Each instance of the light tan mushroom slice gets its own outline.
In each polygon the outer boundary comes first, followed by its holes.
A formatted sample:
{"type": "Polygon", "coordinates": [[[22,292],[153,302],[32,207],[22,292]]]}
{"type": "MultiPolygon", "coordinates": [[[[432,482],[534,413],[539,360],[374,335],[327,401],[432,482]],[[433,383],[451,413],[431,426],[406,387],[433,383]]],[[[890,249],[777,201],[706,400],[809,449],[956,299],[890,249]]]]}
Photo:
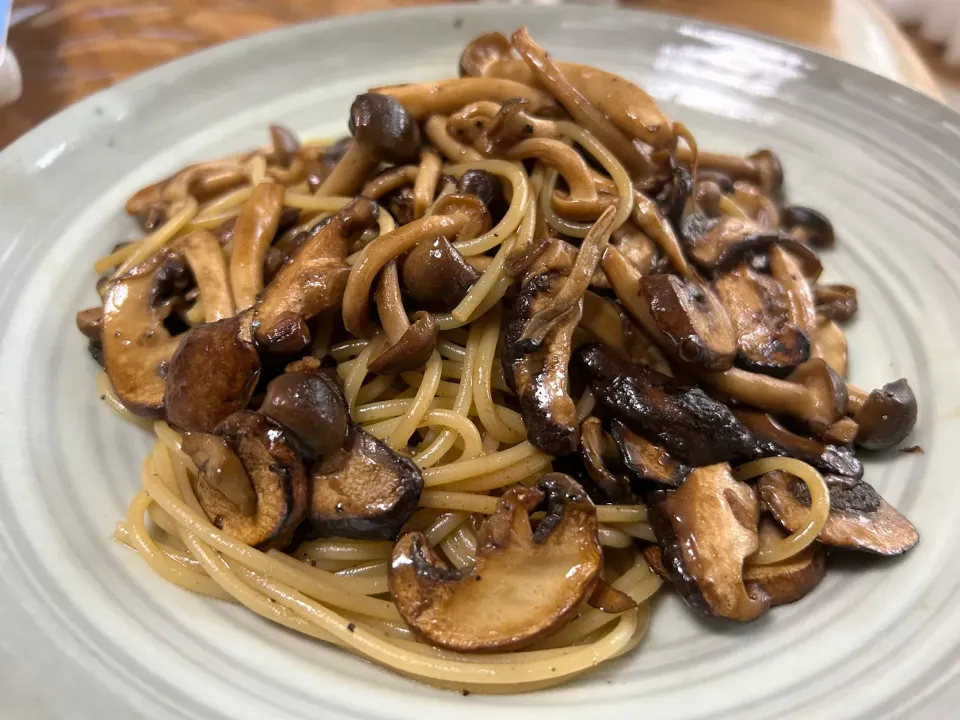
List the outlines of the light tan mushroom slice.
{"type": "MultiPolygon", "coordinates": [[[[898,555],[910,550],[919,540],[919,535],[913,525],[878,494],[872,486],[862,480],[831,475],[823,476],[830,491],[830,511],[825,524],[817,539],[824,544],[883,555],[898,555]]],[[[757,485],[761,498],[778,522],[791,533],[802,528],[808,520],[810,504],[809,492],[802,481],[781,470],[763,475],[757,485]]]]}
{"type": "Polygon", "coordinates": [[[291,262],[283,266],[263,293],[255,309],[257,325],[256,340],[269,348],[271,339],[285,318],[295,315],[308,320],[323,311],[339,306],[343,299],[350,269],[346,262],[350,247],[364,231],[373,226],[377,216],[377,205],[366,198],[356,198],[347,205],[298,249],[291,262]]]}
{"type": "Polygon", "coordinates": [[[819,319],[816,330],[812,339],[812,351],[814,356],[823,358],[828,365],[842,378],[846,378],[848,374],[848,365],[847,342],[844,332],[835,321],[827,319],[819,319]]]}
{"type": "Polygon", "coordinates": [[[228,265],[219,241],[210,231],[198,230],[187,235],[180,243],[187,261],[196,281],[203,309],[205,322],[214,322],[233,316],[236,310],[230,284],[228,265]]]}
{"type": "Polygon", "coordinates": [[[501,103],[519,98],[529,102],[532,113],[556,106],[551,97],[546,93],[533,87],[509,80],[493,78],[459,78],[430,83],[374,87],[373,92],[390,96],[397,99],[416,120],[432,115],[448,115],[471,103],[485,100],[501,103]]]}
{"type": "Polygon", "coordinates": [[[137,415],[154,418],[162,417],[164,392],[164,376],[169,362],[179,343],[179,339],[172,337],[164,325],[162,317],[153,306],[152,299],[158,276],[165,260],[165,254],[161,253],[145,261],[120,278],[108,284],[103,305],[103,353],[106,371],[115,392],[126,408],[137,415]]]}
{"type": "Polygon", "coordinates": [[[275,183],[261,183],[243,206],[237,218],[233,232],[233,244],[230,263],[230,280],[236,308],[242,311],[252,306],[263,288],[263,278],[265,257],[276,233],[283,208],[284,187],[275,183]]]}
{"type": "Polygon", "coordinates": [[[534,487],[516,486],[499,500],[497,511],[485,520],[477,534],[476,564],[469,573],[448,568],[429,548],[426,537],[420,532],[406,533],[396,543],[388,576],[396,604],[406,623],[419,635],[435,646],[463,652],[503,651],[520,649],[559,630],[571,619],[583,601],[591,596],[602,571],[603,557],[597,534],[596,509],[581,487],[567,476],[555,472],[541,478],[534,487]],[[531,529],[530,515],[546,501],[546,517],[531,529]]]}
{"type": "MultiPolygon", "coordinates": [[[[777,606],[795,602],[810,593],[823,578],[826,570],[826,554],[822,545],[813,543],[799,553],[781,562],[766,565],[750,564],[746,566],[744,575],[748,588],[756,587],[770,597],[771,606],[777,606]]],[[[758,533],[761,546],[775,542],[787,536],[771,518],[765,516],[761,519],[758,533]]]]}
{"type": "Polygon", "coordinates": [[[769,257],[771,271],[774,278],[786,292],[788,302],[791,321],[805,332],[809,338],[814,338],[817,329],[816,310],[813,292],[809,283],[804,276],[801,264],[783,246],[775,245],[770,248],[769,257]]]}
{"type": "MultiPolygon", "coordinates": [[[[244,517],[249,518],[253,517],[257,508],[257,494],[245,469],[239,458],[223,439],[213,434],[193,432],[183,433],[182,451],[192,459],[199,472],[198,483],[202,483],[205,487],[197,490],[198,497],[202,493],[207,501],[205,506],[222,505],[225,500],[234,506],[235,510],[231,509],[231,513],[238,512],[244,517]]],[[[213,512],[214,518],[220,514],[213,512]]]]}
{"type": "Polygon", "coordinates": [[[695,468],[677,490],[656,490],[649,498],[650,520],[662,551],[667,574],[688,605],[701,615],[725,618],[744,622],[756,619],[769,608],[770,598],[758,588],[747,588],[744,583],[744,560],[758,550],[759,503],[751,486],[734,480],[728,463],[695,468]]]}
{"type": "Polygon", "coordinates": [[[669,259],[674,268],[680,275],[685,277],[690,275],[690,268],[688,262],[672,227],[663,216],[656,203],[644,194],[638,191],[634,193],[635,201],[632,216],[637,225],[649,238],[655,242],[669,259]]]}

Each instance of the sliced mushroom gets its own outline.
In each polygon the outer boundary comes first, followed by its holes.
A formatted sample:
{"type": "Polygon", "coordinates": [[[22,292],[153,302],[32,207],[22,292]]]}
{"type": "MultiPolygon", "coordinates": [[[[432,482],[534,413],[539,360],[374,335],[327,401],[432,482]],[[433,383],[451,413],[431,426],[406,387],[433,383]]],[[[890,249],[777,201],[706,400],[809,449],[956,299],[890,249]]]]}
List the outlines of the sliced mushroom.
{"type": "Polygon", "coordinates": [[[745,587],[744,561],[759,549],[758,528],[760,513],[758,500],[752,487],[733,478],[729,465],[722,463],[694,469],[676,490],[656,490],[648,499],[650,521],[662,552],[666,572],[686,603],[699,614],[744,622],[756,619],[770,607],[770,598],[758,587],[745,587]]]}
{"type": "Polygon", "coordinates": [[[462,652],[503,651],[520,649],[559,630],[574,616],[582,602],[591,596],[602,571],[603,557],[597,534],[596,509],[581,487],[565,475],[554,473],[543,476],[534,487],[517,486],[503,495],[496,512],[484,521],[477,534],[476,562],[470,573],[450,569],[431,551],[422,532],[405,533],[396,543],[388,576],[398,610],[411,629],[435,646],[462,652]],[[529,515],[546,501],[546,516],[532,529],[529,515]]]}
{"type": "Polygon", "coordinates": [[[261,362],[253,341],[252,312],[246,312],[236,316],[193,328],[186,333],[170,361],[166,378],[164,402],[167,422],[183,431],[209,433],[224,419],[247,406],[260,375],[261,362]]]}
{"type": "Polygon", "coordinates": [[[308,517],[310,537],[343,537],[363,539],[394,539],[417,507],[423,485],[422,473],[412,461],[398,454],[358,426],[350,424],[344,446],[314,466],[311,477],[313,487],[308,517]]]}
{"type": "Polygon", "coordinates": [[[674,488],[679,486],[690,472],[691,468],[675,459],[662,447],[650,442],[640,435],[631,431],[621,420],[613,419],[612,424],[612,434],[620,450],[624,465],[640,479],[674,488]]]}
{"type": "Polygon", "coordinates": [[[599,402],[611,415],[624,423],[628,428],[661,446],[676,460],[692,466],[709,465],[727,460],[752,458],[758,455],[758,442],[725,406],[713,400],[697,387],[686,385],[643,365],[621,364],[610,350],[600,345],[587,345],[577,350],[577,359],[584,369],[593,392],[599,402]]]}
{"type": "Polygon", "coordinates": [[[233,316],[236,310],[232,293],[227,262],[219,242],[213,234],[204,229],[190,233],[180,241],[186,260],[189,265],[197,284],[206,322],[214,322],[233,316]]]}
{"type": "Polygon", "coordinates": [[[848,373],[847,341],[844,333],[837,323],[831,320],[821,319],[817,323],[812,340],[813,344],[813,353],[815,357],[821,357],[840,377],[845,378],[848,373]]]}
{"type": "Polygon", "coordinates": [[[856,438],[857,444],[869,450],[884,450],[892,447],[907,437],[915,426],[918,415],[918,407],[915,394],[905,378],[900,378],[868,393],[848,385],[850,393],[850,405],[854,412],[854,419],[859,426],[856,438]]]}
{"type": "Polygon", "coordinates": [[[289,263],[283,266],[263,293],[256,307],[256,338],[266,349],[270,349],[272,337],[279,333],[281,323],[292,315],[298,315],[305,321],[325,310],[337,307],[342,301],[350,271],[346,258],[352,245],[363,232],[374,225],[377,215],[377,205],[366,198],[356,198],[342,209],[299,248],[289,263]]]}
{"type": "MultiPolygon", "coordinates": [[[[879,496],[873,487],[863,480],[832,475],[824,476],[830,495],[830,511],[825,524],[817,538],[822,544],[883,555],[899,555],[911,549],[920,539],[913,525],[893,507],[879,496]]],[[[808,520],[810,504],[809,491],[802,481],[782,471],[775,471],[762,476],[757,485],[761,498],[778,522],[791,533],[803,528],[808,520]]]]}
{"type": "Polygon", "coordinates": [[[437,237],[421,241],[403,260],[401,266],[401,276],[405,291],[425,309],[434,312],[451,312],[467,294],[470,288],[479,279],[480,274],[469,265],[446,238],[437,237]]]}
{"type": "Polygon", "coordinates": [[[832,285],[818,285],[813,288],[816,305],[816,310],[819,315],[827,319],[844,322],[850,319],[856,314],[858,307],[857,290],[849,285],[834,284],[832,285]]]}
{"type": "Polygon", "coordinates": [[[790,206],[780,210],[780,225],[792,237],[805,244],[818,248],[828,248],[833,246],[835,242],[835,236],[832,224],[823,214],[811,208],[800,206],[790,206]]]}
{"type": "Polygon", "coordinates": [[[701,269],[710,270],[727,268],[741,261],[746,253],[767,248],[780,239],[780,235],[747,218],[726,215],[718,218],[710,218],[697,214],[689,214],[682,223],[681,230],[690,257],[701,269]]]}
{"type": "Polygon", "coordinates": [[[309,481],[302,463],[282,428],[271,423],[261,414],[249,411],[241,411],[230,416],[217,426],[215,433],[226,445],[218,451],[212,440],[195,445],[193,440],[185,441],[185,450],[203,451],[195,456],[200,472],[195,488],[198,501],[212,523],[230,537],[242,543],[263,549],[286,547],[306,513],[309,481]],[[256,497],[254,512],[247,514],[249,507],[244,500],[243,479],[231,457],[232,453],[239,460],[256,497]]]}
{"type": "Polygon", "coordinates": [[[790,320],[806,334],[808,338],[813,338],[817,330],[816,313],[813,293],[810,285],[804,275],[801,265],[793,255],[784,248],[779,246],[775,246],[770,249],[769,256],[770,268],[774,279],[778,282],[785,292],[788,304],[790,320]]]}
{"type": "Polygon", "coordinates": [[[433,115],[448,115],[461,109],[466,105],[481,101],[492,101],[500,103],[520,98],[528,101],[532,112],[550,112],[556,110],[556,105],[550,95],[534,87],[510,80],[484,77],[463,77],[463,78],[416,84],[408,84],[376,87],[371,92],[388,95],[400,102],[413,118],[418,120],[433,115]]]}
{"type": "Polygon", "coordinates": [[[419,126],[396,98],[374,92],[369,92],[357,96],[351,106],[349,124],[349,129],[354,141],[318,189],[317,195],[353,195],[361,188],[367,176],[381,161],[385,160],[401,164],[415,162],[419,156],[421,138],[419,126]]]}
{"type": "Polygon", "coordinates": [[[254,516],[257,508],[257,496],[250,479],[240,459],[221,437],[209,433],[190,432],[184,433],[181,448],[184,453],[191,457],[199,472],[199,481],[205,484],[204,493],[208,500],[229,501],[242,516],[249,518],[254,516]]]}
{"type": "Polygon", "coordinates": [[[754,271],[741,264],[731,272],[721,275],[715,280],[714,287],[734,326],[737,336],[737,359],[746,369],[783,378],[810,357],[810,340],[800,328],[772,311],[772,305],[754,271]]]}
{"type": "Polygon", "coordinates": [[[582,422],[581,431],[580,450],[584,467],[589,477],[596,486],[602,502],[622,504],[635,504],[637,499],[631,488],[629,478],[622,471],[622,465],[617,457],[616,448],[608,448],[607,436],[603,429],[600,419],[596,417],[588,417],[582,422]]]}
{"type": "Polygon", "coordinates": [[[535,351],[527,352],[521,347],[521,342],[531,318],[550,306],[556,294],[563,286],[565,278],[555,274],[539,276],[529,281],[518,293],[511,317],[506,327],[502,360],[504,376],[509,387],[518,397],[529,440],[536,447],[551,455],[559,456],[574,452],[577,448],[579,439],[579,425],[575,404],[569,394],[569,365],[572,348],[572,336],[582,314],[582,301],[576,304],[555,322],[535,351]]]}
{"type": "Polygon", "coordinates": [[[230,260],[230,280],[236,308],[241,311],[252,306],[263,288],[263,271],[266,254],[276,234],[283,207],[284,187],[276,183],[260,183],[241,209],[232,232],[232,250],[230,260]]]}
{"type": "Polygon", "coordinates": [[[288,371],[271,380],[267,386],[260,412],[289,430],[308,450],[306,454],[324,457],[335,452],[344,445],[350,421],[348,409],[340,389],[334,380],[321,372],[293,371],[288,371]]]}
{"type": "Polygon", "coordinates": [[[138,415],[155,418],[163,416],[164,379],[170,359],[179,345],[179,338],[172,337],[163,322],[164,313],[158,312],[153,303],[156,285],[166,257],[164,252],[148,259],[122,277],[110,283],[107,288],[103,308],[103,356],[107,373],[114,391],[127,409],[138,415]]]}

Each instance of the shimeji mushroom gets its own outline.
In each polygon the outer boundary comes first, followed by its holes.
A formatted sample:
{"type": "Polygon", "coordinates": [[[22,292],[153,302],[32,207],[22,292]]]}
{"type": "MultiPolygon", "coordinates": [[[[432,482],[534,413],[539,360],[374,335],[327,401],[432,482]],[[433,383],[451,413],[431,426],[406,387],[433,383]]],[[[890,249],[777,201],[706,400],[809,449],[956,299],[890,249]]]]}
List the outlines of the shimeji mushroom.
{"type": "Polygon", "coordinates": [[[631,430],[620,420],[614,419],[611,424],[613,436],[619,448],[624,465],[640,479],[669,487],[678,487],[690,472],[691,468],[676,460],[662,447],[653,443],[631,430]]]}
{"type": "Polygon", "coordinates": [[[856,436],[856,442],[864,448],[872,450],[883,450],[894,446],[909,435],[916,423],[918,412],[917,399],[906,379],[900,378],[868,393],[851,385],[847,386],[853,418],[859,426],[856,436]]]}
{"type": "MultiPolygon", "coordinates": [[[[784,179],[781,163],[776,154],[766,148],[747,156],[732,155],[709,152],[698,152],[696,156],[697,169],[711,171],[727,176],[731,180],[746,180],[757,185],[768,197],[777,198],[781,193],[784,179]]],[[[691,153],[685,148],[679,147],[676,154],[678,162],[689,165],[692,159],[691,153]]]]}
{"type": "Polygon", "coordinates": [[[231,285],[236,308],[241,311],[253,305],[264,286],[264,260],[276,234],[283,209],[284,187],[271,181],[259,184],[241,210],[232,229],[232,249],[229,268],[231,285]]]}
{"type": "Polygon", "coordinates": [[[430,357],[436,346],[438,330],[434,316],[427,312],[419,312],[414,315],[414,323],[410,323],[403,303],[395,260],[391,260],[383,270],[376,291],[376,303],[381,324],[386,334],[389,346],[369,364],[369,371],[383,375],[396,374],[422,367],[430,357]]]}
{"type": "Polygon", "coordinates": [[[635,504],[637,499],[631,487],[630,480],[624,470],[624,465],[621,461],[616,446],[603,429],[602,424],[599,418],[592,416],[585,419],[581,425],[580,455],[587,475],[596,487],[596,494],[590,493],[599,502],[626,504],[635,504]]]}
{"type": "Polygon", "coordinates": [[[603,557],[597,534],[596,509],[582,488],[566,475],[554,473],[543,476],[533,487],[518,486],[506,492],[499,501],[497,511],[483,522],[478,532],[476,558],[472,571],[464,572],[448,567],[429,549],[426,536],[417,531],[402,535],[395,545],[388,576],[396,605],[407,625],[434,646],[462,652],[507,651],[522,648],[563,628],[595,589],[603,567],[603,557]],[[531,528],[530,515],[546,502],[546,516],[531,528]]]}
{"type": "Polygon", "coordinates": [[[479,279],[480,275],[463,257],[446,238],[440,236],[423,240],[401,260],[401,277],[403,289],[423,309],[434,312],[451,312],[467,294],[472,285],[479,279]]]}
{"type": "Polygon", "coordinates": [[[819,248],[829,248],[835,244],[835,236],[832,224],[823,214],[811,208],[800,206],[787,206],[780,211],[780,226],[793,238],[808,245],[819,248]]]}
{"type": "Polygon", "coordinates": [[[856,314],[858,307],[857,290],[851,286],[839,284],[830,284],[822,285],[818,284],[813,288],[817,314],[826,319],[842,322],[849,320],[856,314]]]}
{"type": "Polygon", "coordinates": [[[305,455],[313,457],[322,457],[338,451],[344,444],[350,424],[349,412],[341,392],[335,381],[321,372],[295,371],[289,370],[271,380],[266,389],[260,412],[289,430],[297,440],[305,455]]]}

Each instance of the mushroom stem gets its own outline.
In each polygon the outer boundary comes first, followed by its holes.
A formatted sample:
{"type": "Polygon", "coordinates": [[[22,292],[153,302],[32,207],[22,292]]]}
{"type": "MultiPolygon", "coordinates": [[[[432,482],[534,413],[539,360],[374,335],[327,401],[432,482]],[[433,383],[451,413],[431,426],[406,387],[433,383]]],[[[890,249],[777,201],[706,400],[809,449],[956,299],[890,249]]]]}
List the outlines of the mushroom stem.
{"type": "Polygon", "coordinates": [[[377,165],[379,161],[378,154],[372,149],[360,143],[352,143],[346,153],[336,165],[317,190],[316,195],[321,196],[346,196],[353,195],[362,185],[367,176],[377,165]]]}
{"type": "Polygon", "coordinates": [[[232,251],[229,270],[232,290],[237,310],[245,310],[254,304],[264,285],[263,271],[266,254],[276,233],[283,206],[285,190],[281,185],[273,183],[263,183],[257,186],[250,198],[242,207],[234,227],[232,251]]]}
{"type": "Polygon", "coordinates": [[[796,417],[804,417],[813,401],[807,388],[800,384],[738,369],[732,368],[720,373],[711,373],[704,376],[707,383],[713,388],[729,395],[746,404],[776,412],[783,412],[796,417]]]}
{"type": "Polygon", "coordinates": [[[482,77],[478,78],[469,77],[448,80],[432,83],[385,86],[375,88],[371,91],[396,98],[416,120],[435,114],[448,115],[468,104],[484,100],[502,103],[508,100],[520,98],[530,103],[532,112],[536,112],[555,104],[549,95],[533,87],[509,80],[482,77]]]}
{"type": "Polygon", "coordinates": [[[403,303],[400,287],[396,260],[390,260],[381,273],[376,292],[376,304],[381,324],[387,335],[390,345],[396,344],[409,328],[410,324],[403,303]]]}
{"type": "Polygon", "coordinates": [[[426,149],[421,152],[421,159],[413,190],[414,198],[414,219],[421,218],[434,200],[442,171],[442,159],[434,150],[426,149]]]}
{"type": "Polygon", "coordinates": [[[210,323],[235,315],[236,309],[231,291],[228,267],[222,248],[214,235],[205,229],[188,234],[182,241],[184,255],[196,281],[203,310],[205,322],[210,323]]]}
{"type": "Polygon", "coordinates": [[[683,277],[690,277],[691,269],[674,231],[659,210],[655,202],[640,191],[635,191],[633,219],[640,228],[652,240],[656,243],[667,256],[674,267],[683,277]]]}
{"type": "Polygon", "coordinates": [[[804,276],[802,268],[793,255],[779,245],[773,245],[768,253],[772,275],[785,291],[788,303],[790,320],[804,331],[809,339],[815,338],[817,328],[815,301],[810,285],[804,276]]]}
{"type": "Polygon", "coordinates": [[[569,146],[558,140],[542,138],[532,138],[518,143],[506,152],[506,159],[513,161],[535,158],[556,169],[563,177],[570,189],[570,193],[573,198],[587,200],[596,200],[597,194],[589,168],[583,158],[569,146]]]}

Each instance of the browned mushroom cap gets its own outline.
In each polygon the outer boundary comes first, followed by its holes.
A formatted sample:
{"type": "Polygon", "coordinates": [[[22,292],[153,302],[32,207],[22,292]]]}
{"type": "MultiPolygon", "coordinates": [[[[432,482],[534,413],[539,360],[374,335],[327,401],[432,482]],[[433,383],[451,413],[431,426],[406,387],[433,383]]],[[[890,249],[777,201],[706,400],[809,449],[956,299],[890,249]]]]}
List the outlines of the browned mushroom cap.
{"type": "Polygon", "coordinates": [[[580,452],[585,470],[595,485],[601,498],[597,501],[622,504],[635,504],[637,499],[631,488],[629,479],[624,472],[615,472],[623,469],[616,452],[603,429],[599,418],[591,416],[585,419],[581,426],[580,452]]]}
{"type": "Polygon", "coordinates": [[[340,449],[347,435],[349,416],[346,403],[336,382],[326,375],[318,372],[288,371],[269,381],[260,412],[289,430],[309,451],[311,455],[325,456],[340,449]]]}
{"type": "MultiPolygon", "coordinates": [[[[215,474],[223,468],[211,463],[219,455],[207,455],[195,487],[196,496],[209,520],[227,535],[240,542],[263,549],[285,547],[305,515],[308,498],[309,483],[304,467],[282,428],[269,422],[263,415],[249,411],[241,411],[232,415],[217,426],[215,433],[239,459],[257,497],[253,514],[245,514],[227,494],[219,483],[226,480],[224,476],[215,474]]],[[[229,454],[224,453],[228,469],[233,468],[233,493],[241,492],[242,479],[236,477],[236,465],[229,461],[229,454]]],[[[211,450],[214,444],[205,442],[201,449],[211,450]]],[[[203,457],[197,456],[197,461],[204,461],[203,457]]]]}
{"type": "MultiPolygon", "coordinates": [[[[830,499],[830,511],[825,524],[817,539],[824,544],[883,555],[899,555],[911,549],[920,539],[913,525],[891,505],[881,498],[874,488],[861,479],[827,475],[824,479],[829,489],[830,499]]],[[[790,532],[798,531],[808,522],[810,503],[809,491],[802,481],[782,471],[776,471],[763,475],[757,485],[761,498],[778,522],[790,532]]]]}
{"type": "Polygon", "coordinates": [[[304,320],[308,320],[321,312],[338,306],[342,301],[350,269],[346,262],[350,247],[365,230],[373,226],[377,217],[377,205],[366,198],[356,198],[342,209],[299,248],[290,262],[283,266],[263,293],[256,307],[257,341],[266,349],[271,349],[271,337],[279,332],[278,326],[285,319],[289,322],[290,315],[298,315],[304,320]]]}
{"type": "Polygon", "coordinates": [[[554,473],[542,477],[534,487],[517,486],[503,495],[495,513],[485,520],[478,531],[476,561],[469,575],[448,567],[430,550],[422,532],[405,533],[396,543],[388,576],[398,610],[410,628],[433,645],[462,652],[517,650],[560,629],[576,612],[581,603],[593,593],[604,562],[597,534],[596,509],[581,487],[565,475],[554,473]],[[532,530],[529,515],[546,500],[547,516],[532,530]]]}
{"type": "Polygon", "coordinates": [[[343,537],[363,539],[394,539],[416,509],[423,486],[422,473],[412,461],[398,454],[358,426],[350,424],[344,446],[315,465],[311,477],[313,487],[308,515],[309,535],[313,537],[343,537]]]}
{"type": "Polygon", "coordinates": [[[663,447],[654,444],[632,431],[619,420],[614,419],[611,424],[613,436],[620,450],[624,464],[640,479],[671,487],[678,487],[690,472],[691,468],[674,459],[663,447]]]}
{"type": "Polygon", "coordinates": [[[448,312],[454,309],[467,294],[470,288],[479,279],[480,274],[467,263],[460,254],[446,238],[438,237],[421,241],[401,262],[401,277],[405,291],[425,309],[434,312],[448,312]]]}
{"type": "Polygon", "coordinates": [[[582,300],[556,320],[536,350],[526,353],[521,347],[521,342],[530,320],[540,312],[549,307],[555,295],[563,286],[565,278],[556,274],[536,276],[522,288],[516,298],[511,317],[506,326],[502,362],[505,379],[509,387],[518,397],[529,441],[536,447],[551,455],[559,456],[574,452],[577,448],[579,439],[579,426],[575,404],[569,394],[569,365],[572,348],[572,336],[582,314],[582,300]]]}
{"type": "Polygon", "coordinates": [[[391,375],[423,367],[430,357],[436,346],[439,330],[434,316],[427,312],[418,312],[413,315],[414,321],[397,342],[390,346],[371,362],[368,368],[370,372],[382,375],[391,375]]]}
{"type": "Polygon", "coordinates": [[[759,503],[752,487],[733,478],[728,464],[722,463],[694,469],[676,490],[656,490],[648,499],[650,521],[662,552],[667,574],[687,604],[699,614],[744,622],[756,619],[769,608],[770,598],[756,586],[748,589],[744,583],[744,560],[758,550],[759,503]]]}
{"type": "Polygon", "coordinates": [[[269,127],[272,149],[271,158],[275,163],[284,168],[290,168],[300,148],[300,142],[295,133],[285,126],[278,124],[271,124],[269,127]]]}
{"type": "Polygon", "coordinates": [[[477,196],[492,214],[500,209],[504,201],[503,184],[496,175],[484,170],[471,169],[464,172],[457,183],[456,194],[477,196]]]}
{"type": "Polygon", "coordinates": [[[682,223],[681,233],[685,241],[690,258],[705,271],[729,267],[741,261],[746,253],[763,249],[780,239],[779,234],[765,228],[754,220],[730,216],[711,218],[697,214],[689,214],[682,223]]]}
{"type": "Polygon", "coordinates": [[[154,305],[155,290],[166,256],[164,252],[148,259],[124,276],[110,283],[107,289],[103,309],[103,354],[106,370],[114,390],[125,407],[135,414],[155,418],[162,416],[164,393],[164,378],[169,362],[179,343],[164,326],[163,319],[166,313],[159,311],[154,305]]]}
{"type": "Polygon", "coordinates": [[[858,445],[871,450],[883,450],[892,447],[908,436],[916,423],[918,412],[917,399],[906,379],[900,378],[868,393],[850,386],[851,407],[855,412],[854,418],[859,426],[856,439],[858,445]]]}
{"type": "Polygon", "coordinates": [[[834,230],[829,220],[821,213],[811,208],[800,206],[789,206],[780,211],[781,226],[792,237],[806,244],[819,248],[828,248],[833,246],[835,242],[834,230]]]}
{"type": "Polygon", "coordinates": [[[818,440],[793,433],[784,427],[770,414],[744,409],[736,409],[734,414],[756,437],[762,445],[762,454],[767,456],[771,455],[793,457],[814,466],[823,473],[858,478],[862,477],[863,466],[850,449],[842,446],[825,444],[818,440]]]}
{"type": "Polygon", "coordinates": [[[817,314],[828,319],[843,322],[852,318],[856,313],[858,308],[857,291],[852,286],[838,284],[818,285],[813,288],[817,314]]]}
{"type": "Polygon", "coordinates": [[[206,485],[203,491],[209,505],[226,501],[232,503],[241,515],[248,518],[255,514],[257,507],[257,494],[245,469],[239,458],[221,437],[206,433],[184,433],[181,448],[194,461],[199,473],[199,481],[206,485]]]}
{"type": "Polygon", "coordinates": [[[771,300],[764,291],[764,287],[756,278],[756,273],[742,264],[730,272],[717,277],[713,285],[733,324],[737,335],[737,359],[741,365],[752,371],[783,377],[810,357],[810,340],[802,330],[775,311],[771,300]]]}
{"type": "Polygon", "coordinates": [[[100,341],[103,327],[103,310],[102,306],[98,306],[85,309],[78,312],[76,316],[76,323],[78,328],[84,336],[92,340],[100,341]]]}
{"type": "Polygon", "coordinates": [[[479,77],[485,75],[490,64],[499,60],[512,57],[513,53],[509,40],[501,33],[497,32],[483,33],[472,40],[465,48],[460,58],[459,67],[460,76],[479,77]]]}
{"type": "Polygon", "coordinates": [[[660,445],[676,460],[694,466],[708,465],[727,460],[752,458],[758,455],[758,444],[753,436],[725,406],[711,399],[698,388],[684,384],[642,365],[623,364],[605,347],[593,343],[577,350],[577,359],[584,369],[589,383],[598,401],[614,417],[622,421],[628,428],[660,445]]]}
{"type": "Polygon", "coordinates": [[[188,432],[212,432],[216,425],[230,415],[245,408],[251,397],[260,375],[261,362],[253,342],[252,313],[247,312],[240,315],[193,328],[185,334],[170,362],[166,377],[164,403],[167,421],[173,426],[188,432]]]}

